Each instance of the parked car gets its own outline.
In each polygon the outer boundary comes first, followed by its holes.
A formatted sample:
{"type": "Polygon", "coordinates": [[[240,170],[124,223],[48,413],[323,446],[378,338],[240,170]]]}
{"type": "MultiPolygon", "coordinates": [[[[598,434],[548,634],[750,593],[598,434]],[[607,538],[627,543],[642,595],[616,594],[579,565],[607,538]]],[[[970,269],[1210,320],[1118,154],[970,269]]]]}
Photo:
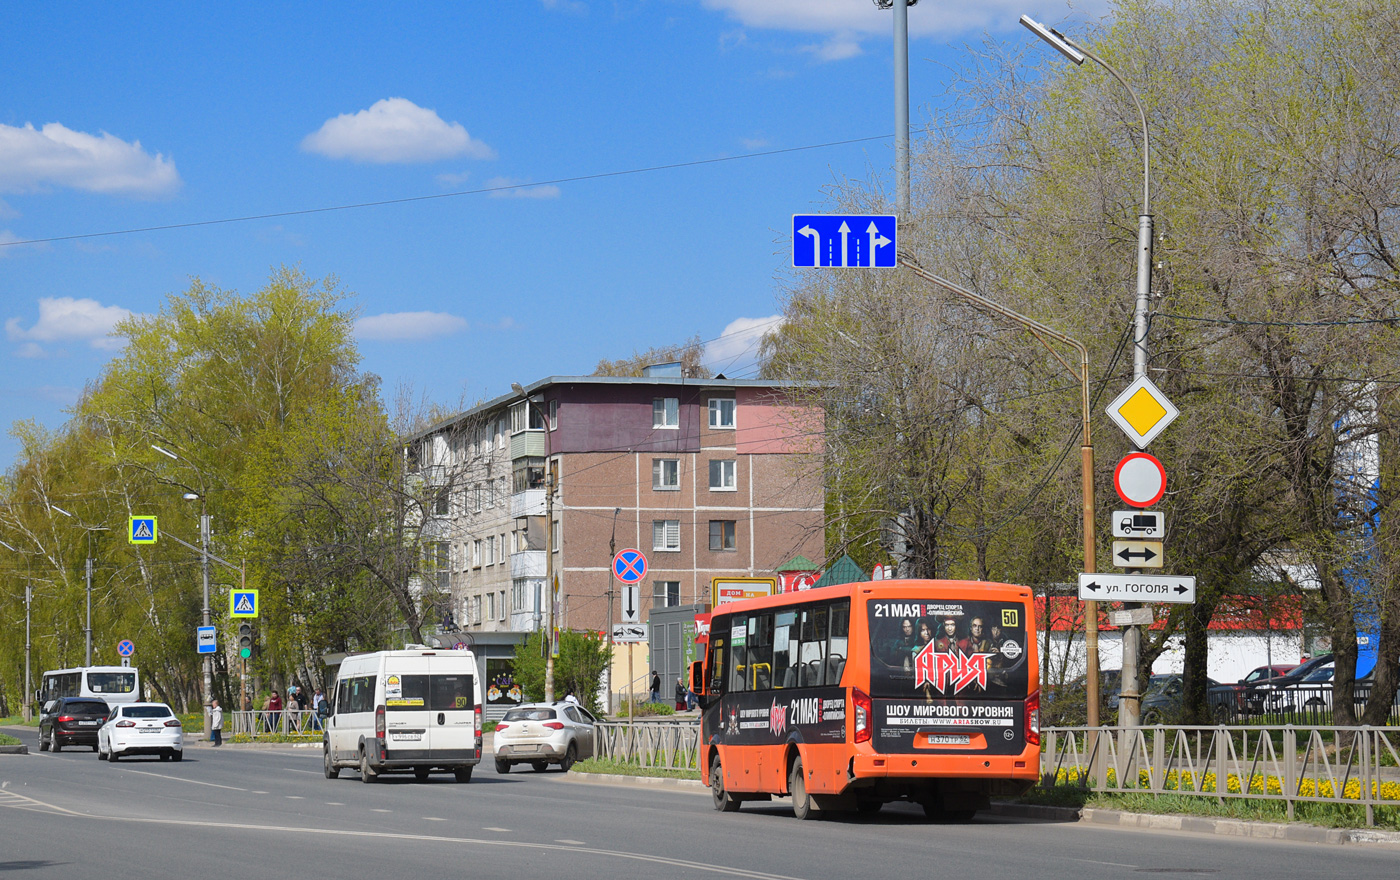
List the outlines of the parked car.
{"type": "Polygon", "coordinates": [[[115,762],[121,758],[136,755],[158,755],[161,760],[183,760],[183,733],[181,723],[167,704],[155,702],[139,702],[114,706],[106,722],[98,730],[97,751],[99,760],[115,762]]]}
{"type": "MultiPolygon", "coordinates": [[[[1152,682],[1142,700],[1140,717],[1144,725],[1166,723],[1179,720],[1183,714],[1185,695],[1185,683],[1183,674],[1172,673],[1152,676],[1152,682]]],[[[1238,705],[1238,694],[1233,686],[1221,684],[1207,677],[1207,702],[1212,716],[1218,723],[1227,723],[1235,718],[1238,705]]]]}
{"type": "Polygon", "coordinates": [[[1332,663],[1333,655],[1329,653],[1312,658],[1300,664],[1282,676],[1267,678],[1249,687],[1245,695],[1245,711],[1255,715],[1277,710],[1277,691],[1299,682],[1318,668],[1332,663]]]}
{"type": "Polygon", "coordinates": [[[513,764],[529,763],[536,772],[543,771],[551,764],[558,764],[566,773],[578,759],[591,757],[595,752],[597,719],[585,709],[571,702],[526,704],[510,709],[497,725],[494,735],[495,766],[498,773],[508,773],[513,764]]]}
{"type": "Polygon", "coordinates": [[[1278,685],[1270,696],[1270,711],[1295,712],[1301,709],[1310,712],[1317,712],[1330,709],[1332,701],[1332,682],[1335,672],[1335,666],[1331,661],[1314,668],[1299,680],[1278,685]]]}
{"type": "Polygon", "coordinates": [[[110,710],[106,702],[99,699],[76,697],[63,697],[44,704],[39,723],[39,750],[59,752],[64,746],[85,745],[96,751],[99,729],[106,720],[110,710]]]}
{"type": "MultiPolygon", "coordinates": [[[[1073,725],[1087,723],[1087,676],[1081,675],[1057,687],[1048,685],[1043,693],[1041,707],[1042,717],[1047,725],[1073,725]]],[[[1121,669],[1101,669],[1099,674],[1100,714],[1100,723],[1111,723],[1110,713],[1117,710],[1121,688],[1121,669]]]]}

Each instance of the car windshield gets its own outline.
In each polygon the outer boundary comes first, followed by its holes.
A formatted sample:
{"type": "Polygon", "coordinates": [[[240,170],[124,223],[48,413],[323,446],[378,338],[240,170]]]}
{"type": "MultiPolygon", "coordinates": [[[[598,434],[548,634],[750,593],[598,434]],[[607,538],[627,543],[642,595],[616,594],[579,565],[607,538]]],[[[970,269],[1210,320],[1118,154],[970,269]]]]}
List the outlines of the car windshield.
{"type": "Polygon", "coordinates": [[[131,718],[145,718],[149,719],[158,718],[164,718],[172,715],[171,710],[165,706],[129,706],[122,709],[122,713],[124,717],[131,718]]]}
{"type": "Polygon", "coordinates": [[[556,719],[556,713],[554,709],[546,708],[517,708],[508,711],[503,720],[507,722],[518,721],[547,721],[556,719]]]}
{"type": "Polygon", "coordinates": [[[108,711],[108,707],[104,702],[98,701],[70,701],[64,707],[66,712],[74,714],[101,714],[105,715],[108,711]]]}
{"type": "Polygon", "coordinates": [[[1335,668],[1331,666],[1316,669],[1303,678],[1303,682],[1312,682],[1327,681],[1331,680],[1334,674],[1335,668]]]}

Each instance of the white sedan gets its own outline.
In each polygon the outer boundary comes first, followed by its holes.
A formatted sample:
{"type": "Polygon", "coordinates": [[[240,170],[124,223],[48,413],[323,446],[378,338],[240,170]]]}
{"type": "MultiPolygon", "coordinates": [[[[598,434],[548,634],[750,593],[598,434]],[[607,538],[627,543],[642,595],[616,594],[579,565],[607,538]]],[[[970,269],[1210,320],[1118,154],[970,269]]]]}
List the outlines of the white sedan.
{"type": "Polygon", "coordinates": [[[494,735],[494,756],[497,773],[509,773],[513,764],[528,763],[537,771],[543,771],[551,764],[558,764],[566,773],[577,760],[592,757],[595,751],[596,718],[585,709],[571,702],[563,701],[554,703],[526,704],[510,709],[496,727],[494,735]]]}
{"type": "Polygon", "coordinates": [[[181,723],[169,706],[163,703],[112,704],[112,711],[106,722],[98,731],[98,759],[115,762],[121,757],[136,755],[158,755],[162,761],[168,760],[181,761],[183,756],[183,732],[181,723]]]}

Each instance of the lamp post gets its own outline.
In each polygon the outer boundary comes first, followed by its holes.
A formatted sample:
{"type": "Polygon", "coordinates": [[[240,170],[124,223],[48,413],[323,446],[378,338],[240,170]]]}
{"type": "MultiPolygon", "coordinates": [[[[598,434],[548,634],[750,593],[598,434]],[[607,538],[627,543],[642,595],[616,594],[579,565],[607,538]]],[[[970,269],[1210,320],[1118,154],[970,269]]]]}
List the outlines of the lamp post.
{"type": "Polygon", "coordinates": [[[530,398],[519,383],[511,383],[512,390],[523,397],[528,408],[533,408],[540,417],[546,440],[546,470],[545,477],[546,499],[546,590],[545,632],[543,642],[545,650],[545,668],[544,701],[553,703],[555,670],[554,655],[554,604],[555,600],[553,546],[554,471],[552,459],[552,445],[547,414],[530,398]]]}
{"type": "MultiPolygon", "coordinates": [[[[1115,69],[1091,51],[1058,31],[1036,22],[1024,14],[1020,20],[1023,25],[1074,63],[1080,66],[1087,57],[1108,71],[1128,92],[1140,116],[1142,132],[1143,168],[1143,207],[1138,219],[1138,228],[1133,359],[1135,381],[1147,374],[1147,316],[1150,294],[1153,235],[1153,218],[1150,212],[1150,148],[1147,119],[1137,93],[1115,69]]],[[[1139,725],[1141,696],[1138,690],[1138,657],[1140,649],[1140,630],[1136,624],[1124,627],[1123,641],[1122,682],[1119,708],[1120,726],[1135,727],[1139,725]]],[[[1140,608],[1142,603],[1124,603],[1124,609],[1140,608]]]]}
{"type": "MultiPolygon", "coordinates": [[[[23,718],[27,723],[31,718],[31,691],[32,687],[31,672],[31,626],[32,585],[26,579],[25,590],[25,681],[22,699],[22,712],[23,718]]],[[[18,550],[0,539],[0,545],[14,553],[19,554],[18,550]]]]}
{"type": "MultiPolygon", "coordinates": [[[[88,553],[85,563],[86,614],[85,641],[85,666],[92,666],[92,608],[91,597],[94,560],[91,554],[91,533],[95,531],[107,531],[107,527],[79,525],[87,534],[88,553]]],[[[47,505],[55,511],[67,517],[77,519],[73,514],[56,505],[51,504],[47,505]]]]}
{"type": "MultiPolygon", "coordinates": [[[[612,678],[611,674],[613,659],[613,635],[615,576],[610,569],[608,576],[608,591],[607,645],[608,651],[607,681],[608,711],[611,711],[612,695],[612,678]]],[[[621,507],[616,507],[613,514],[611,535],[609,543],[609,557],[610,563],[616,556],[616,521],[621,512],[621,507]]]]}
{"type": "MultiPolygon", "coordinates": [[[[207,627],[211,625],[211,611],[209,601],[209,560],[210,518],[206,513],[206,500],[201,478],[201,492],[188,491],[181,496],[185,501],[200,500],[200,545],[202,580],[202,618],[203,626],[207,627]]],[[[202,694],[204,733],[206,739],[210,738],[210,732],[212,708],[212,655],[204,653],[202,665],[202,694]]],[[[150,444],[152,449],[176,461],[184,461],[180,456],[155,444],[150,444]]]]}
{"type": "MultiPolygon", "coordinates": [[[[923,279],[970,301],[982,308],[1017,322],[1031,331],[1069,372],[1075,373],[1041,337],[1047,336],[1074,348],[1080,355],[1078,375],[1081,387],[1081,484],[1083,540],[1083,561],[1086,572],[1093,572],[1095,564],[1094,499],[1093,483],[1094,459],[1091,437],[1089,365],[1087,349],[1082,343],[1043,324],[1016,312],[962,286],[927,272],[905,255],[900,255],[898,262],[923,279]]],[[[1098,726],[1098,675],[1097,614],[1096,603],[1086,603],[1086,647],[1089,657],[1086,685],[1088,701],[1088,722],[1091,727],[1098,726]]]]}
{"type": "Polygon", "coordinates": [[[909,181],[910,155],[908,82],[908,36],[907,7],[915,5],[918,0],[874,0],[876,7],[883,9],[893,9],[895,129],[896,177],[896,212],[900,220],[907,222],[910,208],[910,185],[909,181]]]}

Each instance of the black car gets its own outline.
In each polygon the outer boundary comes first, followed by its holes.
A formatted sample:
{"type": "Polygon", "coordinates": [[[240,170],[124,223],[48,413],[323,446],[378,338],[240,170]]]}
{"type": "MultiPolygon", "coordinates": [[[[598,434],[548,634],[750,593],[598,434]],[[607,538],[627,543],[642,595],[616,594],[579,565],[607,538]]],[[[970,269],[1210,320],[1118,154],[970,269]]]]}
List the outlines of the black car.
{"type": "Polygon", "coordinates": [[[58,753],[64,746],[81,745],[89,746],[93,751],[97,751],[97,731],[107,719],[110,711],[108,704],[100,699],[74,697],[62,697],[45,705],[40,717],[39,730],[39,751],[53,750],[58,753]]]}
{"type": "MultiPolygon", "coordinates": [[[[1144,725],[1176,722],[1183,714],[1185,692],[1184,677],[1180,674],[1153,675],[1152,682],[1141,701],[1141,720],[1144,725]]],[[[1207,701],[1212,717],[1218,723],[1228,723],[1234,720],[1237,713],[1237,692],[1233,686],[1221,684],[1207,677],[1207,701]]]]}
{"type": "Polygon", "coordinates": [[[1280,709],[1281,696],[1280,691],[1300,683],[1318,669],[1333,662],[1333,654],[1327,653],[1307,660],[1284,675],[1270,679],[1249,687],[1244,696],[1246,711],[1250,714],[1262,714],[1280,709]]]}

